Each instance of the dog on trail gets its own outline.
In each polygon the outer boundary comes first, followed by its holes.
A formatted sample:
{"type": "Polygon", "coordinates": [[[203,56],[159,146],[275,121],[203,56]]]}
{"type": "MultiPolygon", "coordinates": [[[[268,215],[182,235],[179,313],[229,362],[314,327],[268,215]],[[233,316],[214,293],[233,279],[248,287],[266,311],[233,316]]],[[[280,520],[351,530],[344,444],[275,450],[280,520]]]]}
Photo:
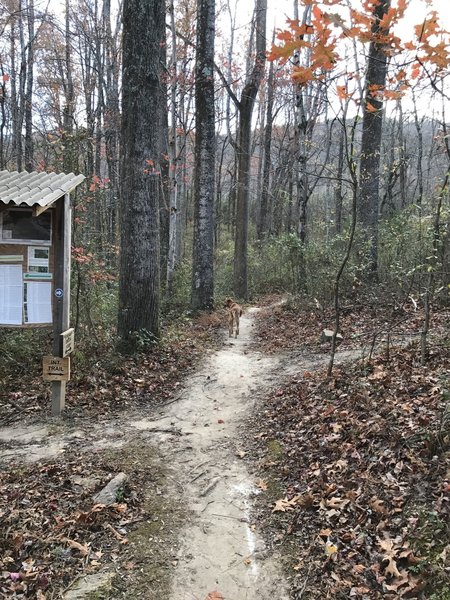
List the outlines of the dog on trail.
{"type": "Polygon", "coordinates": [[[229,297],[225,302],[225,307],[227,308],[228,312],[229,337],[232,337],[234,328],[235,328],[235,339],[239,334],[239,325],[240,317],[243,311],[240,305],[235,302],[229,297]]]}

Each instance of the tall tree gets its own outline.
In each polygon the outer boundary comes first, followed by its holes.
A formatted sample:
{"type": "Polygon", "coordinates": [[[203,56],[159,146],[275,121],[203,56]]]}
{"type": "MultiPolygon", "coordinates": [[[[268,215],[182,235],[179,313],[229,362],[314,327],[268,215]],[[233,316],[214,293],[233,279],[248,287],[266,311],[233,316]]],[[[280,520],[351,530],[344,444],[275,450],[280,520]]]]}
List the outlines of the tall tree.
{"type": "Polygon", "coordinates": [[[63,132],[63,142],[64,146],[63,169],[67,172],[75,171],[74,163],[75,161],[72,135],[73,137],[74,123],[75,97],[72,73],[72,53],[70,29],[70,5],[69,0],[66,0],[65,5],[65,58],[64,71],[65,75],[64,84],[63,132]]]}
{"type": "MultiPolygon", "coordinates": [[[[271,168],[271,155],[272,133],[274,117],[274,112],[273,108],[274,102],[274,86],[275,80],[274,65],[274,61],[270,62],[267,86],[267,97],[266,122],[264,130],[263,147],[263,165],[262,184],[260,208],[257,220],[257,236],[259,240],[267,234],[268,218],[269,191],[271,168]]],[[[274,42],[275,31],[273,34],[272,45],[274,42]]]]}
{"type": "Polygon", "coordinates": [[[24,119],[25,119],[25,136],[24,159],[26,171],[32,171],[34,166],[33,155],[34,150],[33,145],[33,94],[34,72],[34,61],[35,29],[34,0],[28,0],[27,11],[28,41],[27,64],[27,78],[25,94],[24,119]]]}
{"type": "Polygon", "coordinates": [[[363,115],[360,169],[359,211],[361,222],[364,228],[369,246],[369,263],[367,273],[370,277],[376,276],[378,259],[378,223],[380,176],[380,160],[382,136],[383,112],[383,97],[380,91],[385,90],[387,69],[386,39],[388,31],[382,24],[383,18],[387,13],[390,7],[390,0],[378,0],[374,5],[373,12],[372,39],[370,44],[367,65],[365,88],[365,99],[363,115]]]}
{"type": "Polygon", "coordinates": [[[123,10],[123,47],[121,191],[121,247],[119,293],[118,333],[124,346],[131,350],[135,349],[141,335],[159,337],[160,283],[159,232],[160,178],[160,169],[164,97],[162,93],[163,88],[161,80],[163,48],[165,41],[165,4],[159,0],[125,0],[123,10]]]}
{"type": "Polygon", "coordinates": [[[104,0],[102,16],[105,39],[105,103],[104,126],[105,148],[109,182],[108,191],[108,213],[109,217],[108,230],[110,243],[114,244],[117,234],[117,224],[118,174],[119,140],[119,132],[118,128],[120,121],[119,94],[120,44],[116,38],[121,24],[117,22],[113,32],[111,22],[111,0],[104,0]]]}
{"type": "Polygon", "coordinates": [[[195,139],[194,222],[193,270],[192,287],[192,305],[194,309],[207,309],[213,307],[214,279],[213,261],[214,239],[214,205],[215,183],[215,105],[214,82],[214,48],[215,26],[215,0],[198,0],[197,7],[198,11],[196,61],[195,98],[196,106],[195,139]]]}
{"type": "Polygon", "coordinates": [[[171,297],[173,293],[174,275],[176,259],[177,241],[178,199],[178,144],[177,121],[177,76],[178,72],[177,63],[177,45],[174,2],[172,1],[169,7],[170,18],[171,40],[172,45],[171,50],[170,89],[171,109],[170,107],[171,118],[168,148],[169,170],[169,179],[168,183],[169,195],[169,232],[166,283],[166,292],[168,297],[171,297]]]}
{"type": "Polygon", "coordinates": [[[267,0],[256,0],[254,25],[255,37],[255,56],[254,63],[242,92],[240,100],[237,104],[239,116],[238,153],[238,171],[236,217],[236,228],[234,266],[234,280],[233,284],[235,296],[245,299],[248,295],[248,259],[247,255],[248,243],[248,224],[249,202],[251,129],[253,110],[257,93],[264,74],[266,45],[266,28],[267,0]]]}

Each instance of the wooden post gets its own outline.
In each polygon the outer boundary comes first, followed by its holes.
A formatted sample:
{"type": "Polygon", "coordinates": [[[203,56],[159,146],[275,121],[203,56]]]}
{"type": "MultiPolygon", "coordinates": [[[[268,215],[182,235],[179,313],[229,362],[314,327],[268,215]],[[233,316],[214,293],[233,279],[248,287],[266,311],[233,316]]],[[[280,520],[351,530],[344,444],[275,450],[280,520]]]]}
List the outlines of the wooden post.
{"type": "MultiPolygon", "coordinates": [[[[71,215],[70,194],[65,194],[64,198],[57,201],[54,214],[55,223],[53,230],[55,236],[54,245],[56,267],[54,276],[53,303],[54,307],[53,314],[53,356],[63,357],[62,340],[61,333],[69,329],[70,311],[70,283],[71,261],[71,215]]],[[[52,415],[59,416],[65,408],[66,381],[53,381],[51,385],[52,391],[52,415]]]]}

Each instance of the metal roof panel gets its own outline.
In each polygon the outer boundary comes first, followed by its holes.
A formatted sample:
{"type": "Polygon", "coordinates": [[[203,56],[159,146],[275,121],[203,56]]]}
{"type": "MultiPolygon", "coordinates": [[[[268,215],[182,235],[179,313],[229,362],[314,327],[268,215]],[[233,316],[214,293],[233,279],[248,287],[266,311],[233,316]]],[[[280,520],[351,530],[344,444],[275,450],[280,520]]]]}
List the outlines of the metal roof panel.
{"type": "Polygon", "coordinates": [[[85,180],[85,175],[76,175],[72,173],[67,174],[63,173],[31,172],[22,171],[22,172],[4,170],[0,172],[0,203],[5,204],[15,203],[16,205],[25,204],[31,207],[37,205],[44,207],[49,206],[59,198],[72,191],[85,180]]]}

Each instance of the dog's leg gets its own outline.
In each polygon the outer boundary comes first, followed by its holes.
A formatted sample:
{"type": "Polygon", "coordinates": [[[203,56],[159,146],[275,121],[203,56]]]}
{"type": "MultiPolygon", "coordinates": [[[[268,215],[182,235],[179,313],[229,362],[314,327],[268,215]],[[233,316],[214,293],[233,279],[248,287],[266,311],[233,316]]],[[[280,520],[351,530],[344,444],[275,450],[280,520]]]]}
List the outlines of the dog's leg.
{"type": "Polygon", "coordinates": [[[230,311],[228,320],[229,328],[229,337],[232,337],[233,333],[233,313],[231,312],[230,311]]]}
{"type": "Polygon", "coordinates": [[[239,321],[240,321],[239,317],[239,313],[237,310],[235,313],[236,327],[236,331],[235,337],[236,339],[239,334],[239,321]]]}

